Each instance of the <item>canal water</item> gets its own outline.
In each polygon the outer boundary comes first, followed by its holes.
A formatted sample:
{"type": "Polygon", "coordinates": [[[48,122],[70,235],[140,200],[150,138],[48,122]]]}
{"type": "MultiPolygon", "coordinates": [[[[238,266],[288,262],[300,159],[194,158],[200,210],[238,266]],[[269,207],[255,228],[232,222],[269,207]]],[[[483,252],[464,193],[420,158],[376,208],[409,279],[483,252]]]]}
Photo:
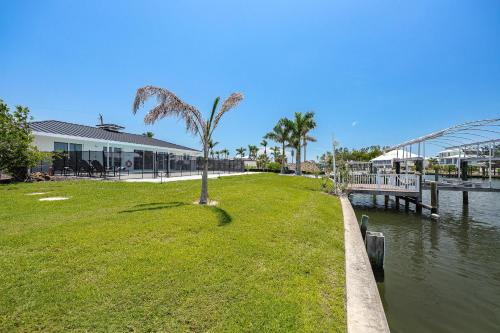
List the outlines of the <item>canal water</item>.
{"type": "MultiPolygon", "coordinates": [[[[363,213],[369,216],[369,230],[383,232],[386,240],[385,274],[384,281],[378,283],[379,292],[385,309],[391,332],[500,332],[500,193],[474,192],[469,193],[469,205],[464,207],[462,203],[462,192],[440,191],[439,196],[439,221],[431,220],[427,210],[421,215],[411,212],[405,213],[403,205],[398,212],[392,199],[387,210],[384,206],[384,196],[379,196],[374,201],[373,196],[359,195],[351,195],[351,201],[359,220],[363,213]]],[[[429,191],[423,191],[423,203],[430,203],[429,191]]],[[[495,180],[493,186],[500,189],[500,180],[495,180]]]]}

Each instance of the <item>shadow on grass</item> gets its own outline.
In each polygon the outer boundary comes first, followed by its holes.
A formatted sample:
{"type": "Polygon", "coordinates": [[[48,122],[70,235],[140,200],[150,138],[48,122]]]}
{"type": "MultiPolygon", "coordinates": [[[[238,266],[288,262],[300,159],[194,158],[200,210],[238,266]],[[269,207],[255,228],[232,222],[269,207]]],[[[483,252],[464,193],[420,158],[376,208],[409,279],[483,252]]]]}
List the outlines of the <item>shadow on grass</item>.
{"type": "Polygon", "coordinates": [[[220,226],[224,226],[232,222],[232,218],[225,210],[218,207],[212,206],[210,206],[206,208],[209,208],[217,216],[219,223],[218,225],[220,226]]]}
{"type": "MultiPolygon", "coordinates": [[[[191,205],[183,202],[155,202],[151,203],[138,204],[134,206],[130,209],[120,211],[119,213],[133,213],[143,211],[148,211],[168,209],[191,205]]],[[[205,206],[205,208],[211,210],[217,218],[219,223],[217,224],[220,226],[224,226],[232,222],[232,218],[225,210],[215,206],[205,206]]]]}
{"type": "Polygon", "coordinates": [[[184,206],[188,205],[187,203],[179,202],[174,202],[162,203],[154,202],[156,203],[151,203],[141,204],[134,206],[134,208],[126,210],[121,211],[118,213],[132,213],[142,211],[147,211],[158,210],[167,209],[184,206]]]}

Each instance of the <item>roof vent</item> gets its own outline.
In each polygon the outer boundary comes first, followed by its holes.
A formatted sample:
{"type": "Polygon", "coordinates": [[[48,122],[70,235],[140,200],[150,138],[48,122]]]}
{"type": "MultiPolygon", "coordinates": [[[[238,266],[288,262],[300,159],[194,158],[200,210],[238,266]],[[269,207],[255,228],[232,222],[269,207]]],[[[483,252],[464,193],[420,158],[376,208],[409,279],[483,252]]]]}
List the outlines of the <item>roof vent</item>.
{"type": "Polygon", "coordinates": [[[119,132],[119,131],[124,129],[125,127],[117,125],[118,124],[99,124],[95,127],[108,131],[115,132],[119,132]]]}

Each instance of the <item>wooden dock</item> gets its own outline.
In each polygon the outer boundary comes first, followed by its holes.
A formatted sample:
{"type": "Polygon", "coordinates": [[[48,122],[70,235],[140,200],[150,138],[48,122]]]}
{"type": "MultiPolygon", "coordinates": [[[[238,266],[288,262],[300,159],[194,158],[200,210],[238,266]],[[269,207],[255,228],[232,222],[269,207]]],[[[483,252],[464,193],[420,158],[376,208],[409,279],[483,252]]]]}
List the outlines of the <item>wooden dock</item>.
{"type": "Polygon", "coordinates": [[[439,197],[439,191],[454,191],[463,193],[463,204],[468,206],[468,192],[500,192],[500,188],[494,188],[481,184],[468,181],[456,181],[452,182],[446,181],[437,182],[433,181],[427,181],[423,182],[421,174],[350,174],[347,178],[343,180],[344,186],[344,190],[347,195],[355,193],[373,195],[384,195],[386,207],[389,201],[390,196],[394,196],[397,207],[402,199],[405,203],[405,209],[409,210],[409,203],[415,204],[417,212],[421,212],[422,208],[429,209],[432,213],[437,212],[439,197]],[[431,205],[422,203],[422,190],[431,190],[431,205]]]}

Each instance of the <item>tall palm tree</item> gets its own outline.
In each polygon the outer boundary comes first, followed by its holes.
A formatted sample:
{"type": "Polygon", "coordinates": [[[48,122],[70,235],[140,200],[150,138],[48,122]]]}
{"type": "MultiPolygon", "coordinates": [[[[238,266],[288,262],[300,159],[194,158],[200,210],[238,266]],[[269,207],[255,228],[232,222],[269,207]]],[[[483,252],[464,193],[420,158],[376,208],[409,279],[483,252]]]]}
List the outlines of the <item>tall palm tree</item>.
{"type": "Polygon", "coordinates": [[[236,149],[237,155],[240,155],[241,158],[243,158],[246,150],[247,149],[243,147],[239,147],[241,148],[236,149]]]}
{"type": "Polygon", "coordinates": [[[307,120],[307,121],[302,137],[302,143],[304,151],[304,162],[306,162],[306,149],[308,142],[315,142],[317,141],[315,137],[309,136],[309,132],[315,128],[316,127],[316,123],[314,119],[314,113],[309,111],[306,115],[310,113],[311,115],[307,120]]]}
{"type": "Polygon", "coordinates": [[[226,148],[225,148],[219,152],[223,155],[225,159],[227,159],[229,154],[229,150],[226,148]]]}
{"type": "Polygon", "coordinates": [[[290,133],[290,137],[289,144],[294,148],[296,152],[295,156],[296,160],[295,175],[302,175],[301,168],[301,148],[303,145],[303,139],[307,134],[315,125],[313,112],[306,112],[304,115],[300,112],[295,112],[294,119],[289,121],[289,119],[285,120],[285,124],[289,129],[290,133]]]}
{"type": "Polygon", "coordinates": [[[267,149],[268,141],[265,139],[263,139],[260,144],[262,145],[260,146],[263,146],[265,150],[264,153],[267,157],[267,149]]]}
{"type": "Polygon", "coordinates": [[[157,105],[150,110],[145,116],[144,121],[147,124],[152,124],[157,121],[166,117],[175,116],[185,120],[186,130],[194,135],[199,135],[201,143],[203,147],[203,168],[201,190],[199,204],[208,204],[208,165],[209,143],[215,130],[224,114],[236,106],[242,101],[243,97],[242,93],[232,93],[222,104],[218,109],[220,97],[215,98],[209,118],[204,119],[200,111],[196,108],[184,102],[174,94],[166,89],[152,86],[145,86],[137,90],[133,106],[134,115],[142,105],[151,97],[156,97],[157,105]]]}
{"type": "Polygon", "coordinates": [[[281,173],[284,173],[284,168],[285,164],[284,160],[285,152],[285,148],[290,138],[290,129],[288,125],[287,127],[287,122],[286,118],[281,118],[278,122],[274,127],[273,130],[265,135],[264,138],[274,141],[282,145],[281,168],[281,173]]]}

